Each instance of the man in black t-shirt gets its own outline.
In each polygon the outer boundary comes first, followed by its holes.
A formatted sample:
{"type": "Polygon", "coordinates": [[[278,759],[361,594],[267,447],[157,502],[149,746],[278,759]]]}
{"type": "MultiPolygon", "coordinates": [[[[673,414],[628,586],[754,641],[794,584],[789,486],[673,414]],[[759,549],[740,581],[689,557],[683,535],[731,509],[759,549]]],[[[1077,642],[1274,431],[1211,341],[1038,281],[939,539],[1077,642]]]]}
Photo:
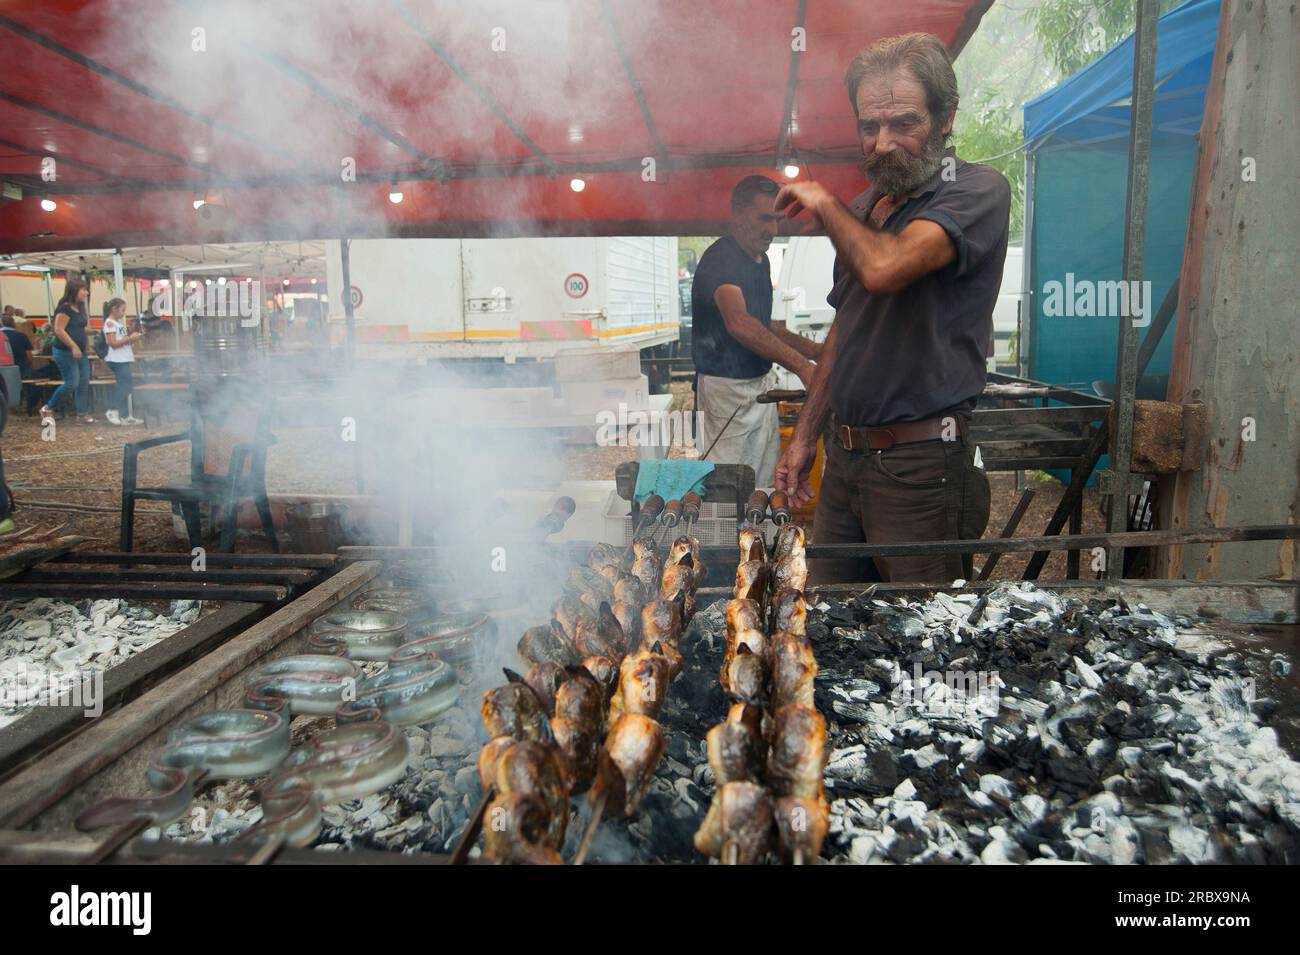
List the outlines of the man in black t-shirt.
{"type": "Polygon", "coordinates": [[[779,453],[779,422],[776,404],[759,405],[755,399],[770,387],[769,376],[774,361],[793,372],[808,386],[811,382],[820,345],[788,331],[783,322],[771,322],[773,291],[767,252],[782,217],[773,207],[779,187],[773,180],[757,175],[744,178],[734,189],[731,198],[731,231],[711,245],[700,258],[692,283],[693,359],[697,374],[698,441],[701,454],[713,446],[708,458],[714,462],[750,464],[759,487],[771,486],[779,453]]]}
{"type": "MultiPolygon", "coordinates": [[[[958,84],[944,43],[932,34],[910,34],[884,39],[859,53],[845,74],[871,187],[846,206],[815,182],[792,183],[784,189],[776,204],[793,216],[805,210],[833,242],[837,254],[829,303],[837,310],[816,377],[778,471],[778,483],[798,505],[811,497],[809,476],[822,426],[831,424],[813,531],[815,543],[892,543],[980,538],[990,515],[990,487],[968,435],[973,409],[984,388],[986,350],[1006,252],[1011,194],[1007,179],[990,167],[961,161],[947,146],[958,105],[958,84]]],[[[924,554],[877,559],[876,567],[889,582],[969,579],[973,569],[970,555],[924,554]]],[[[817,583],[851,574],[858,581],[865,576],[838,562],[820,561],[813,575],[817,583]]]]}

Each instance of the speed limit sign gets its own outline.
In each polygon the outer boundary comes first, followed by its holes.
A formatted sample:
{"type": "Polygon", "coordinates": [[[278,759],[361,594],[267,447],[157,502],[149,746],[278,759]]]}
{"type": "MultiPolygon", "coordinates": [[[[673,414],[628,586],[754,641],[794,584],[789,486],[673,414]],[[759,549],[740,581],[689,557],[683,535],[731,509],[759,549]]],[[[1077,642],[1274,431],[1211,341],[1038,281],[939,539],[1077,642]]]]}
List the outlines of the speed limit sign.
{"type": "Polygon", "coordinates": [[[580,298],[585,296],[589,290],[589,282],[586,276],[580,273],[572,273],[566,277],[564,284],[564,288],[567,295],[572,298],[580,298]]]}
{"type": "Polygon", "coordinates": [[[350,288],[350,292],[351,304],[354,309],[359,307],[363,301],[363,296],[359,287],[352,285],[350,288]]]}

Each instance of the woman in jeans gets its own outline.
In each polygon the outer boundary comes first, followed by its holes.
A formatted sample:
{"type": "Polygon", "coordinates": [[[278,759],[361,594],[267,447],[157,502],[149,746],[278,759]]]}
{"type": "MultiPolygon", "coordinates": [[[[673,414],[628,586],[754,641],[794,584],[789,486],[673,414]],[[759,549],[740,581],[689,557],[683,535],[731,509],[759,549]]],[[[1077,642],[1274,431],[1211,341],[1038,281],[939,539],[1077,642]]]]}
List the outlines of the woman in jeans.
{"type": "Polygon", "coordinates": [[[130,415],[129,400],[133,385],[133,354],[132,343],[143,338],[142,333],[128,333],[124,318],[126,303],[122,298],[113,298],[104,305],[103,333],[109,347],[105,359],[116,380],[114,407],[105,413],[106,420],[112,425],[127,425],[142,424],[143,421],[130,415]]]}
{"type": "Polygon", "coordinates": [[[63,379],[63,384],[56,389],[45,406],[40,409],[41,419],[52,418],[61,401],[70,393],[74,396],[76,413],[85,423],[94,423],[89,413],[90,361],[87,352],[87,336],[88,318],[87,314],[88,286],[80,277],[70,276],[55,311],[54,320],[55,343],[52,349],[52,355],[63,379]]]}

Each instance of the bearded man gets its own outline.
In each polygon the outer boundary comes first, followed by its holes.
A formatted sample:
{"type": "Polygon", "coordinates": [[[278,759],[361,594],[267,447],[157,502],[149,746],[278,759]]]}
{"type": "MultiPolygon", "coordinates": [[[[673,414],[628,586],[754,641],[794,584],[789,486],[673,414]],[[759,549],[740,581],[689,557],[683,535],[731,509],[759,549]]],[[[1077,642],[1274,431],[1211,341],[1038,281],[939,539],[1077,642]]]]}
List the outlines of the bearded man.
{"type": "MultiPolygon", "coordinates": [[[[777,469],[777,485],[801,505],[812,498],[809,476],[818,439],[826,425],[826,463],[819,491],[813,534],[814,543],[887,543],[980,538],[989,518],[989,485],[967,436],[972,411],[986,383],[986,356],[1008,239],[1010,191],[1006,178],[992,168],[959,160],[947,146],[958,104],[958,86],[945,46],[931,34],[909,34],[883,40],[857,54],[845,77],[864,157],[861,167],[870,187],[846,207],[818,183],[800,182],[784,186],[775,205],[792,217],[806,211],[837,248],[833,287],[827,302],[837,310],[792,440],[777,469]]],[[[886,581],[943,581],[972,576],[969,554],[876,559],[876,568],[886,581]]],[[[861,561],[817,561],[810,568],[818,581],[871,578],[861,561]]]]}

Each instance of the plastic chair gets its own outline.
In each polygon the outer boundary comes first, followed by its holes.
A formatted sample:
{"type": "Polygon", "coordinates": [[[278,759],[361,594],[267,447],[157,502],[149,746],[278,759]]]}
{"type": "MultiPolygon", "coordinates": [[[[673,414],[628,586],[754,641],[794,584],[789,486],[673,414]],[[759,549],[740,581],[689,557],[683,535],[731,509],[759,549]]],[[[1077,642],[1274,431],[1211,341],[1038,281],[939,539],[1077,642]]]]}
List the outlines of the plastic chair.
{"type": "MultiPolygon", "coordinates": [[[[264,411],[242,420],[256,420],[256,429],[251,439],[232,446],[228,467],[223,475],[207,470],[207,433],[209,424],[197,410],[192,413],[192,426],[189,432],[124,444],[121,525],[121,551],[132,551],[135,501],[142,500],[168,501],[179,507],[184,520],[191,549],[202,544],[200,505],[206,502],[221,507],[220,552],[230,552],[234,547],[238,509],[243,500],[253,500],[273,551],[279,552],[265,481],[266,450],[277,441],[269,431],[270,415],[264,411]],[[138,488],[138,457],[145,450],[182,441],[190,441],[190,483],[138,488]]],[[[239,416],[232,414],[225,418],[239,420],[239,416]]]]}

